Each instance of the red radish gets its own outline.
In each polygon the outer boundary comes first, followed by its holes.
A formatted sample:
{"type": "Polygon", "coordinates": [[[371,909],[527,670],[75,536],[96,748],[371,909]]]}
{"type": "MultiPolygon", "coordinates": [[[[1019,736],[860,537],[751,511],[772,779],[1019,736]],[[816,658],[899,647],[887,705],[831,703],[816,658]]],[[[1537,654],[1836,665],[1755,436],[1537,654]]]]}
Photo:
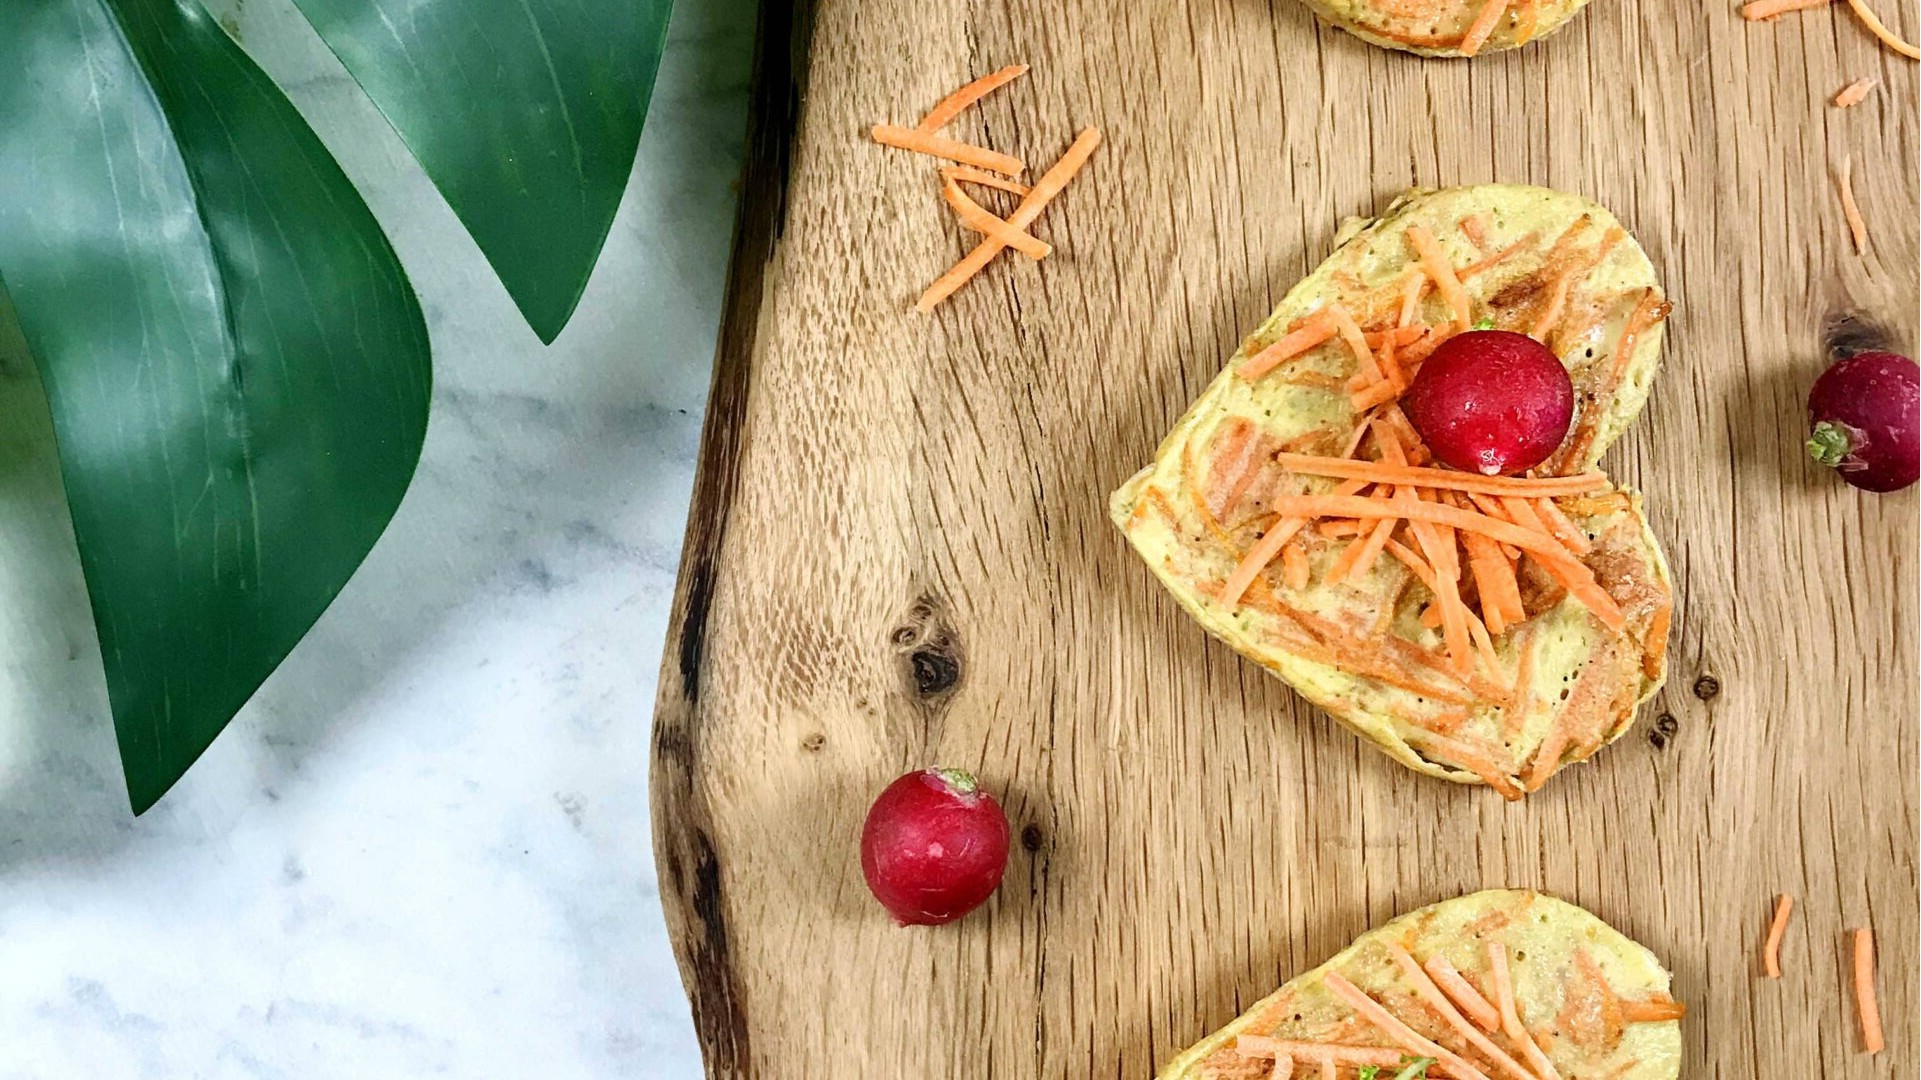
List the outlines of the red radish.
{"type": "Polygon", "coordinates": [[[900,776],[879,795],[868,813],[861,837],[861,865],[869,889],[900,925],[937,925],[957,919],[985,901],[1001,884],[1009,847],[1009,824],[1000,806],[968,773],[955,769],[932,768],[900,776]]]}
{"type": "Polygon", "coordinates": [[[1573,388],[1567,371],[1548,348],[1526,335],[1501,330],[1474,330],[1458,334],[1440,345],[1422,365],[1400,402],[1408,418],[1436,458],[1454,468],[1489,475],[1520,473],[1546,460],[1565,439],[1573,413],[1573,388]]]}
{"type": "Polygon", "coordinates": [[[1817,464],[1833,468],[1848,484],[1872,492],[1892,492],[1913,485],[1921,471],[1921,370],[1912,359],[1886,352],[1862,352],[1835,362],[1815,381],[1808,398],[1811,427],[1806,449],[1817,464]]]}

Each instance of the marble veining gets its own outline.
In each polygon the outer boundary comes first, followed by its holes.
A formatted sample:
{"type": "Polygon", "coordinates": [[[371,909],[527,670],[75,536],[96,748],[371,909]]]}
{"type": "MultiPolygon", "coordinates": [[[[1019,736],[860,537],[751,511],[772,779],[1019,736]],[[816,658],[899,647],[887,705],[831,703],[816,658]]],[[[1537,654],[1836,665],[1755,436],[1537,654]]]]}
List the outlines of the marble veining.
{"type": "MultiPolygon", "coordinates": [[[[0,1079],[694,1077],[700,1061],[656,895],[646,788],[648,739],[660,653],[693,473],[737,196],[754,14],[752,0],[681,0],[634,177],[580,313],[554,348],[542,349],[453,217],[389,129],[286,0],[221,0],[210,6],[290,93],[369,199],[417,287],[434,339],[437,384],[424,458],[402,509],[346,592],[187,778],[143,819],[128,816],[81,578],[0,569],[0,1079]]],[[[19,475],[0,475],[0,551],[72,547],[49,446],[19,475]]],[[[46,417],[16,344],[0,341],[0,439],[46,445],[46,417]]]]}

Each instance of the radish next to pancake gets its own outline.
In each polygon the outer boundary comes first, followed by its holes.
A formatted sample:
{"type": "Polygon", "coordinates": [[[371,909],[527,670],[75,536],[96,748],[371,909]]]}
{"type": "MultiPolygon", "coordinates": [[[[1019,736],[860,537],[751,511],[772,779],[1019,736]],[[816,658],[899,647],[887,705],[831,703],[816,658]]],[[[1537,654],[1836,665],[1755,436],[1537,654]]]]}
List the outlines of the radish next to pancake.
{"type": "MultiPolygon", "coordinates": [[[[1529,186],[1488,185],[1406,195],[1377,220],[1344,228],[1336,251],[1289,294],[1162,443],[1154,462],[1114,493],[1112,515],[1151,568],[1201,624],[1411,768],[1462,783],[1484,783],[1515,799],[1621,735],[1663,678],[1672,599],[1668,571],[1634,492],[1613,486],[1594,464],[1640,410],[1657,364],[1667,306],[1645,255],[1608,211],[1577,197],[1529,186]],[[1488,363],[1449,362],[1453,381],[1483,370],[1504,381],[1480,394],[1452,385],[1422,403],[1423,423],[1436,432],[1447,407],[1510,406],[1518,382],[1545,387],[1511,333],[1533,337],[1564,364],[1573,395],[1572,421],[1551,454],[1502,448],[1475,471],[1448,468],[1433,456],[1400,403],[1436,351],[1500,350],[1488,363]],[[1505,462],[1537,463],[1526,475],[1497,475],[1505,462]]],[[[1461,425],[1465,447],[1488,430],[1479,420],[1461,425]]]]}
{"type": "Polygon", "coordinates": [[[1649,951],[1579,907],[1527,890],[1487,890],[1419,909],[1364,935],[1328,962],[1294,979],[1220,1030],[1183,1052],[1161,1074],[1161,1080],[1249,1080],[1419,1076],[1488,1080],[1670,1080],[1680,1074],[1682,1005],[1669,995],[1669,975],[1649,951]]]}
{"type": "Polygon", "coordinates": [[[1515,48],[1558,29],[1583,7],[1587,0],[1305,0],[1325,20],[1373,44],[1429,56],[1474,56],[1481,52],[1515,48]]]}

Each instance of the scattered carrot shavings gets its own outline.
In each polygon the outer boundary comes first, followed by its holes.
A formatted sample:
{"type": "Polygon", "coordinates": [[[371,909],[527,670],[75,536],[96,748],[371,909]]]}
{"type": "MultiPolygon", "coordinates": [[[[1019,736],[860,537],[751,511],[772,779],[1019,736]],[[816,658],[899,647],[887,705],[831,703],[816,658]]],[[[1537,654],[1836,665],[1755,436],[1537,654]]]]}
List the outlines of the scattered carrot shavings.
{"type": "Polygon", "coordinates": [[[1010,65],[974,80],[950,94],[935,106],[919,124],[918,130],[931,134],[948,124],[962,112],[988,94],[1025,74],[1029,69],[1029,64],[1010,65]]]}
{"type": "Polygon", "coordinates": [[[1538,527],[1556,537],[1574,555],[1585,555],[1591,551],[1592,543],[1552,499],[1515,500],[1503,497],[1502,503],[1516,522],[1524,527],[1538,527]]]}
{"type": "Polygon", "coordinates": [[[1465,57],[1474,57],[1488,40],[1509,5],[1509,0],[1487,0],[1467,31],[1459,47],[1459,54],[1465,57]]]}
{"type": "Polygon", "coordinates": [[[1853,987],[1862,1034],[1864,1051],[1870,1054],[1877,1054],[1885,1048],[1874,982],[1874,963],[1872,933],[1870,928],[1859,928],[1853,931],[1853,987]]]}
{"type": "Polygon", "coordinates": [[[1343,305],[1336,303],[1326,309],[1338,333],[1355,356],[1361,372],[1373,379],[1383,379],[1383,372],[1356,321],[1343,305]]]}
{"type": "Polygon", "coordinates": [[[1279,365],[1332,339],[1339,331],[1331,315],[1324,309],[1311,316],[1300,326],[1284,335],[1243,363],[1237,370],[1242,378],[1252,382],[1279,365]]]}
{"type": "Polygon", "coordinates": [[[1842,209],[1857,255],[1865,254],[1867,249],[1868,233],[1853,191],[1851,157],[1843,157],[1837,171],[1837,181],[1842,209]]]}
{"type": "MultiPolygon", "coordinates": [[[[1420,258],[1421,265],[1450,305],[1460,329],[1467,329],[1471,323],[1470,303],[1466,292],[1435,237],[1422,225],[1410,224],[1405,232],[1420,258]]],[[[1491,4],[1502,0],[1490,0],[1491,4]]]]}
{"type": "Polygon", "coordinates": [[[1836,108],[1848,108],[1860,104],[1880,81],[1878,76],[1868,76],[1854,80],[1835,95],[1831,103],[1836,108]]]}
{"type": "Polygon", "coordinates": [[[1425,971],[1464,1014],[1485,1031],[1492,1032],[1501,1028],[1498,1010],[1459,971],[1445,956],[1437,953],[1422,964],[1425,971]]]}
{"type": "Polygon", "coordinates": [[[956,211],[962,223],[972,230],[997,240],[1034,259],[1044,258],[1052,252],[1051,246],[988,211],[963,191],[956,180],[950,178],[943,183],[942,196],[956,211]]]}
{"type": "Polygon", "coordinates": [[[1464,1058],[1443,1046],[1422,1036],[1337,972],[1330,972],[1323,976],[1323,984],[1370,1023],[1393,1037],[1404,1046],[1418,1055],[1435,1058],[1454,1075],[1479,1080],[1490,1080],[1488,1076],[1464,1058]]]}
{"type": "Polygon", "coordinates": [[[870,130],[875,141],[887,146],[909,150],[1009,175],[1017,175],[1025,170],[1025,165],[1016,157],[918,130],[880,123],[870,130]]]}
{"type": "MultiPolygon", "coordinates": [[[[1049,202],[1061,192],[1072,178],[1086,163],[1102,139],[1098,130],[1090,128],[1082,131],[1061,159],[1044,173],[1007,221],[1012,227],[1023,230],[1030,226],[1049,202]]],[[[978,274],[1004,246],[1000,241],[990,238],[984,240],[970,253],[931,284],[916,303],[916,309],[926,314],[978,274]]]]}
{"type": "Polygon", "coordinates": [[[1275,455],[1274,460],[1291,471],[1313,475],[1364,479],[1377,483],[1399,484],[1456,491],[1477,491],[1487,494],[1542,498],[1577,495],[1604,489],[1607,485],[1606,475],[1596,472],[1560,477],[1536,478],[1482,475],[1449,469],[1395,465],[1391,463],[1327,457],[1283,452],[1275,455]]]}
{"type": "Polygon", "coordinates": [[[965,165],[948,165],[940,167],[940,174],[943,179],[977,184],[1009,192],[1018,196],[1026,196],[1031,190],[1029,186],[1003,176],[965,165]]]}
{"type": "Polygon", "coordinates": [[[1790,12],[1830,6],[1833,0],[1750,0],[1741,9],[1741,16],[1748,21],[1757,21],[1771,19],[1790,12]]]}
{"type": "Polygon", "coordinates": [[[1781,893],[1777,898],[1762,952],[1762,964],[1765,975],[1769,978],[1780,979],[1779,950],[1794,903],[1793,896],[1781,893]]]}
{"type": "Polygon", "coordinates": [[[1414,987],[1417,995],[1473,1047],[1502,1069],[1520,1080],[1537,1080],[1534,1076],[1469,1022],[1415,960],[1410,951],[1390,939],[1385,946],[1405,977],[1414,987]]]}
{"type": "Polygon", "coordinates": [[[1921,50],[1902,39],[1887,27],[1866,4],[1864,0],[1847,0],[1852,11],[1868,30],[1883,43],[1900,54],[1912,59],[1921,59],[1921,50]]]}
{"type": "Polygon", "coordinates": [[[1490,968],[1490,982],[1495,992],[1495,1002],[1501,1017],[1503,1030],[1509,1041],[1520,1048],[1528,1063],[1543,1080],[1560,1080],[1557,1071],[1523,1024],[1519,1016],[1504,944],[1495,940],[1489,940],[1486,947],[1490,968]]]}

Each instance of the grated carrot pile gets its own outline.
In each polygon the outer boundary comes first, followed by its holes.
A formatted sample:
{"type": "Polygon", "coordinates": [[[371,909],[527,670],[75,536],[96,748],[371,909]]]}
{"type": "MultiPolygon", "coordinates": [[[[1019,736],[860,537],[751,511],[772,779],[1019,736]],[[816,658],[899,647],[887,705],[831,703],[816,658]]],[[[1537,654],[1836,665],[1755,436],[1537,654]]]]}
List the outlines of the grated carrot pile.
{"type": "Polygon", "coordinates": [[[962,225],[984,237],[961,261],[940,276],[921,295],[914,306],[925,314],[983,270],[1002,249],[1012,248],[1035,260],[1046,258],[1053,248],[1027,231],[1043,209],[1083,167],[1101,140],[1098,130],[1083,129],[1067,152],[1030,187],[1014,179],[1027,170],[1024,162],[1014,156],[942,136],[937,132],[987,95],[1023,76],[1029,69],[1027,64],[1011,65],[975,79],[946,96],[913,129],[882,123],[870,128],[871,137],[882,145],[913,151],[957,163],[940,168],[942,197],[955,211],[962,225]],[[984,208],[959,186],[966,182],[1006,191],[1022,198],[1014,213],[1005,219],[984,208]]]}

